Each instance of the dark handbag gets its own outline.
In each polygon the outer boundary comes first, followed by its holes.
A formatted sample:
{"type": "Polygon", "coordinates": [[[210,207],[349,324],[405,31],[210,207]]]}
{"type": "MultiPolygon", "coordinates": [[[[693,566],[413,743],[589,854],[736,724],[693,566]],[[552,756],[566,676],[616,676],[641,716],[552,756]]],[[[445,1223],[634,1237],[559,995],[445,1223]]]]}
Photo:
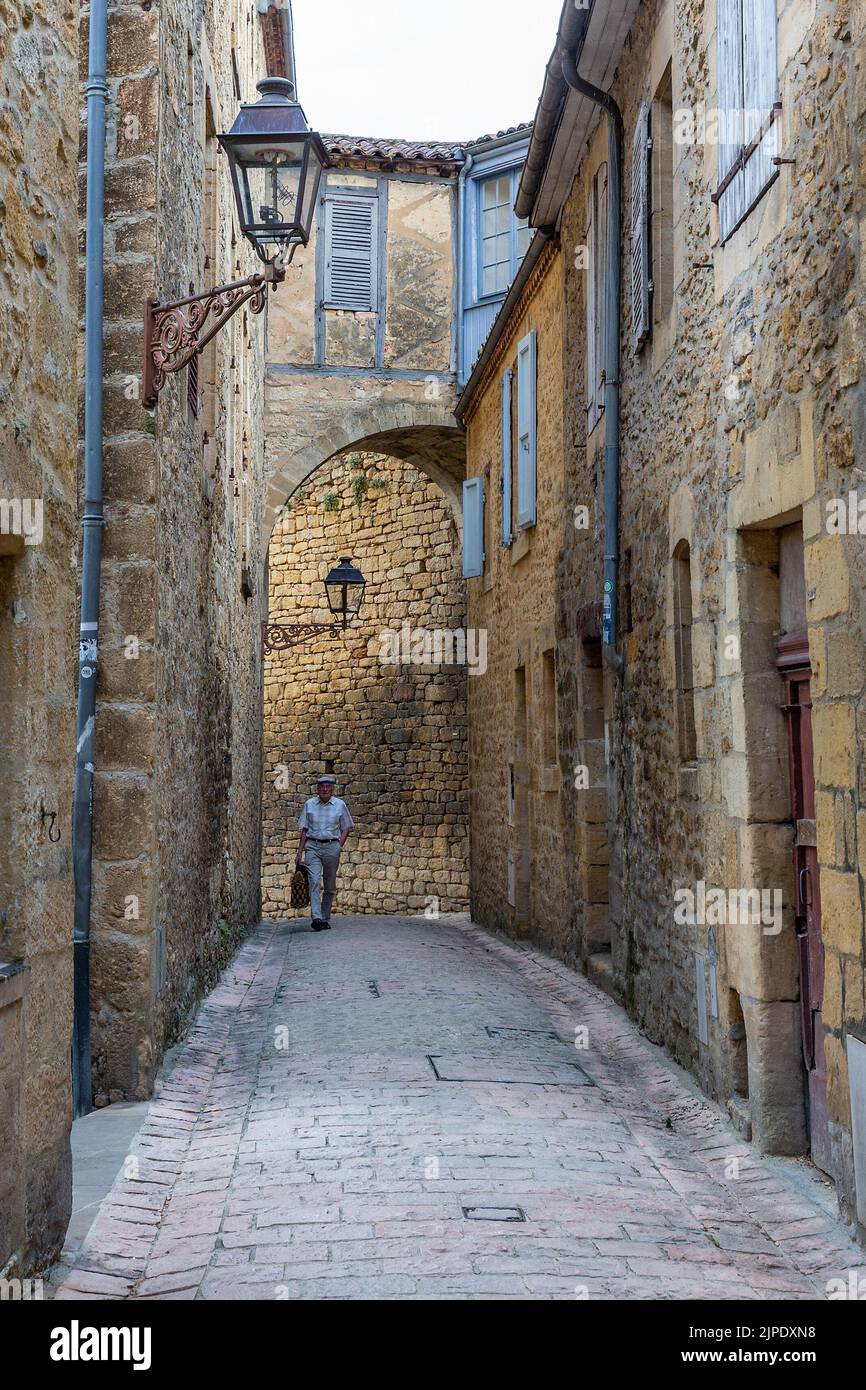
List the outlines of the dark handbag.
{"type": "Polygon", "coordinates": [[[300,909],[308,907],[310,903],[310,891],[309,872],[305,864],[300,864],[296,868],[291,880],[290,889],[290,896],[291,906],[296,909],[300,909]]]}

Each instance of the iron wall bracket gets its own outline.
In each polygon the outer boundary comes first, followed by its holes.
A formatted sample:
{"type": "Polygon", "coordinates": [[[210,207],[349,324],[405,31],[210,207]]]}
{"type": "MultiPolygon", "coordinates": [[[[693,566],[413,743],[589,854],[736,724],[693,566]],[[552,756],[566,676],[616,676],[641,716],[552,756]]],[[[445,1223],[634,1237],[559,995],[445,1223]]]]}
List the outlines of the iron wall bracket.
{"type": "Polygon", "coordinates": [[[248,304],[252,313],[259,314],[265,307],[268,284],[274,288],[285,279],[285,264],[278,258],[267,264],[264,270],[239,281],[173,302],[164,304],[156,298],[145,301],[144,337],[143,405],[154,407],[168,375],[182,370],[211,340],[221,328],[243,305],[248,304]]]}
{"type": "Polygon", "coordinates": [[[263,651],[265,655],[290,649],[300,644],[308,637],[325,631],[341,633],[344,629],[340,623],[314,622],[303,624],[288,625],[262,622],[262,637],[263,651]]]}

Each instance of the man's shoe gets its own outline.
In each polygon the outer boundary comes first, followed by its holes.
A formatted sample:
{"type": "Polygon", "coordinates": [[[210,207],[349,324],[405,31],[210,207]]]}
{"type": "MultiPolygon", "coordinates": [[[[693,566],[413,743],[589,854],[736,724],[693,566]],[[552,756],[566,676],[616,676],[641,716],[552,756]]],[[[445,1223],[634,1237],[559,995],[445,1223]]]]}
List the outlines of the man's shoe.
{"type": "Polygon", "coordinates": [[[322,921],[320,929],[325,930],[331,930],[331,925],[330,921],[322,921]]]}
{"type": "Polygon", "coordinates": [[[326,929],[326,924],[319,919],[313,919],[312,924],[312,929],[315,933],[326,929]]]}

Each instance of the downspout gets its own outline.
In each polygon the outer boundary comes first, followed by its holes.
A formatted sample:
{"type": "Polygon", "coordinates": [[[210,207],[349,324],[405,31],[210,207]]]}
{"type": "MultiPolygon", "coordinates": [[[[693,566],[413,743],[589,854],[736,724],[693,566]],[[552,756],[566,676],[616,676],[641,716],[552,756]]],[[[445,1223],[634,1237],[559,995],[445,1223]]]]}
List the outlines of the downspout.
{"type": "Polygon", "coordinates": [[[603,617],[602,624],[602,653],[607,664],[618,676],[624,672],[624,660],[616,651],[619,549],[620,401],[621,263],[621,185],[623,130],[622,115],[614,98],[578,75],[574,53],[564,51],[561,62],[562,74],[569,87],[585,96],[603,109],[607,117],[608,145],[608,213],[605,387],[604,400],[605,456],[604,498],[605,512],[603,617]]]}
{"type": "Polygon", "coordinates": [[[107,0],[91,0],[87,94],[87,175],[86,208],[84,477],[84,509],[82,524],[81,614],[79,652],[76,765],[73,804],[73,864],[75,891],[73,950],[74,971],[73,1024],[73,1105],[76,1118],[92,1110],[90,1015],[90,922],[92,883],[92,849],[96,690],[103,521],[103,402],[104,210],[107,37],[107,0]]]}
{"type": "Polygon", "coordinates": [[[466,218],[465,201],[467,179],[474,165],[474,156],[468,152],[458,178],[458,221],[457,252],[458,256],[457,273],[456,354],[456,375],[459,386],[463,386],[463,365],[462,358],[464,334],[463,330],[465,275],[465,222],[466,218]]]}

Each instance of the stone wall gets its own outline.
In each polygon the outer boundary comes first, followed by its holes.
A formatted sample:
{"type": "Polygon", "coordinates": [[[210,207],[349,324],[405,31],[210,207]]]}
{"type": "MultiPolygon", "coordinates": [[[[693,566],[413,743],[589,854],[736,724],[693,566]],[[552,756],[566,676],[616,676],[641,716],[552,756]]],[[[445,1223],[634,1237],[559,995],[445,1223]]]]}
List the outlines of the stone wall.
{"type": "MultiPolygon", "coordinates": [[[[861,311],[864,123],[863,20],[858,9],[793,0],[779,9],[780,128],[778,178],[724,247],[710,195],[720,179],[716,144],[673,146],[671,299],[640,354],[632,349],[629,275],[623,277],[621,552],[618,647],[626,662],[623,679],[599,672],[583,687],[599,653],[582,639],[582,615],[601,598],[604,422],[587,435],[584,245],[591,177],[607,156],[604,127],[597,128],[564,208],[561,229],[566,335],[563,422],[567,496],[588,508],[590,528],[574,534],[556,562],[560,717],[567,745],[578,750],[587,717],[607,746],[608,849],[578,847],[578,874],[610,855],[609,892],[584,886],[560,948],[624,1001],[651,1038],[666,1045],[765,1150],[802,1153],[808,1146],[799,1027],[799,976],[794,929],[793,841],[782,682],[775,669],[777,638],[805,622],[811,659],[817,819],[826,975],[823,1005],[831,1152],[813,1155],[832,1173],[847,1212],[856,1202],[846,1039],[864,1035],[864,761],[863,593],[866,574],[862,535],[828,533],[827,504],[862,489],[857,469],[866,359],[861,311]],[[782,932],[766,936],[759,927],[681,925],[674,918],[675,892],[703,881],[709,886],[782,892],[782,932]],[[678,593],[688,552],[692,690],[677,693],[678,593]],[[684,756],[682,733],[687,703],[694,713],[694,753],[684,756]],[[699,1034],[700,996],[707,1009],[707,1040],[699,1034]],[[789,577],[800,570],[792,616],[789,577]]],[[[613,85],[625,125],[624,227],[630,228],[629,154],[639,103],[657,96],[671,62],[673,111],[716,106],[716,6],[650,3],[639,9],[613,85]]],[[[496,457],[495,409],[472,452],[496,457]]],[[[533,613],[535,598],[525,594],[509,628],[533,613]]],[[[470,586],[470,622],[483,610],[475,580],[470,586]]]]}
{"type": "Polygon", "coordinates": [[[77,14],[75,6],[6,0],[0,7],[0,54],[4,86],[0,117],[0,785],[0,1193],[0,1274],[21,1274],[47,1265],[63,1239],[71,1204],[69,1133],[71,1114],[72,922],[71,793],[75,759],[74,687],[77,624],[73,564],[77,544],[76,443],[77,206],[75,175],[77,152],[77,14]]]}
{"type": "Polygon", "coordinates": [[[469,581],[470,627],[487,633],[488,669],[469,685],[472,806],[472,914],[485,925],[532,937],[567,956],[580,903],[572,881],[574,828],[567,761],[557,715],[556,683],[567,679],[557,647],[558,557],[570,543],[562,437],[563,391],[562,263],[555,243],[545,250],[510,320],[468,416],[468,472],[485,477],[485,574],[469,581]],[[512,400],[516,399],[516,345],[533,329],[537,333],[538,429],[537,447],[538,525],[520,532],[509,547],[502,544],[501,437],[501,378],[508,368],[513,372],[512,400]],[[554,657],[553,686],[546,665],[554,657]],[[514,784],[513,805],[509,811],[511,778],[514,784]]]}
{"type": "Polygon", "coordinates": [[[270,656],[265,663],[264,817],[262,871],[264,915],[271,920],[295,916],[288,895],[298,837],[297,816],[319,773],[330,765],[357,824],[343,854],[336,913],[427,913],[463,911],[467,905],[468,837],[466,670],[454,666],[416,665],[395,650],[392,664],[382,661],[391,652],[381,635],[388,630],[401,641],[404,623],[412,632],[462,629],[465,620],[459,537],[451,509],[437,487],[420,470],[390,457],[351,454],[325,464],[290,501],[274,531],[269,552],[270,622],[328,621],[321,581],[341,556],[351,556],[369,582],[359,620],[346,631],[306,637],[297,648],[270,656]]]}
{"type": "Polygon", "coordinates": [[[258,913],[260,730],[261,509],[264,497],[261,409],[264,321],[241,310],[199,359],[199,390],[191,392],[187,371],[170,377],[155,409],[144,410],[140,396],[143,300],[149,295],[168,300],[252,273],[256,257],[238,233],[225,159],[217,150],[215,135],[231,125],[237,110],[233,56],[243,99],[252,101],[265,64],[254,3],[199,8],[190,0],[172,0],[157,7],[116,3],[109,18],[109,115],[106,196],[106,526],[97,743],[92,990],[94,1089],[97,1102],[148,1096],[163,1048],[180,1033],[197,1001],[258,913]]]}

